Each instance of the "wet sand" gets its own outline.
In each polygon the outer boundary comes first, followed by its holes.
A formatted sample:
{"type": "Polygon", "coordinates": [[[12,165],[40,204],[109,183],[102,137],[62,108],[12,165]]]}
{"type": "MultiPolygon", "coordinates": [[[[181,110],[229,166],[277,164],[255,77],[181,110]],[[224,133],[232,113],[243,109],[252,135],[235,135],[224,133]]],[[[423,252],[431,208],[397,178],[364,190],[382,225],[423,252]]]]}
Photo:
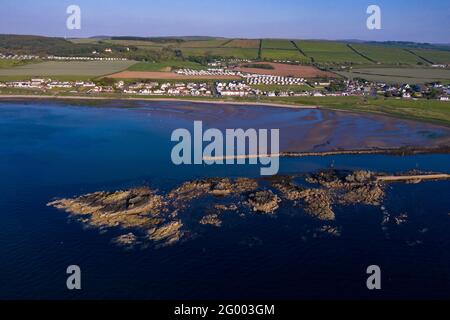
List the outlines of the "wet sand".
{"type": "Polygon", "coordinates": [[[58,99],[66,103],[83,106],[83,101],[96,100],[95,105],[102,107],[122,108],[127,107],[131,108],[130,112],[138,112],[158,117],[174,126],[173,121],[180,127],[192,129],[193,121],[202,120],[204,128],[233,129],[280,129],[280,153],[355,151],[359,150],[405,148],[433,148],[450,146],[450,128],[443,126],[402,119],[381,115],[354,113],[346,111],[337,111],[311,106],[289,106],[274,104],[243,103],[216,101],[196,101],[165,98],[150,100],[131,98],[122,100],[110,98],[98,97],[61,97],[50,98],[42,96],[27,96],[0,96],[0,101],[6,101],[28,100],[38,98],[40,102],[59,103],[58,99]]]}
{"type": "Polygon", "coordinates": [[[138,112],[150,112],[159,116],[179,119],[185,128],[192,128],[194,120],[202,120],[205,128],[217,128],[223,131],[230,128],[255,129],[280,129],[280,153],[305,152],[317,152],[371,150],[406,148],[415,148],[424,149],[450,146],[450,128],[443,126],[393,118],[387,116],[366,114],[360,114],[322,109],[282,109],[268,106],[256,108],[240,105],[215,104],[208,107],[194,103],[178,103],[171,104],[169,109],[165,103],[154,104],[150,107],[144,103],[140,104],[142,108],[138,112]]]}

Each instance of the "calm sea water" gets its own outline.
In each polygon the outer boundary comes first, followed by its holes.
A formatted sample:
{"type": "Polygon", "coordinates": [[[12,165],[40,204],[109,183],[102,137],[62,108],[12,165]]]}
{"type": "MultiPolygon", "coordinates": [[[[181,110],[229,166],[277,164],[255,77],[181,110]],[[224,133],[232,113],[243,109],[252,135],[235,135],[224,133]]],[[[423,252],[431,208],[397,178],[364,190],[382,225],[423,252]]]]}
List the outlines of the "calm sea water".
{"type": "MultiPolygon", "coordinates": [[[[256,216],[241,223],[208,232],[188,241],[168,248],[127,251],[111,244],[111,234],[83,228],[79,223],[71,221],[65,213],[46,207],[46,203],[57,197],[70,197],[100,190],[114,190],[146,184],[163,189],[168,189],[186,180],[200,177],[257,176],[260,168],[249,166],[213,166],[175,167],[170,160],[170,134],[174,128],[192,126],[192,116],[202,120],[202,115],[189,113],[193,105],[158,103],[136,103],[134,108],[118,109],[114,104],[98,107],[47,102],[0,102],[0,299],[66,299],[133,298],[162,299],[322,298],[450,298],[450,182],[431,182],[414,185],[396,184],[390,186],[385,205],[391,215],[407,213],[409,218],[407,225],[383,231],[380,224],[384,215],[379,207],[352,206],[335,208],[337,217],[336,224],[342,228],[342,237],[313,237],[311,231],[322,224],[283,206],[275,217],[256,216]],[[66,267],[73,264],[81,266],[83,290],[75,292],[66,290],[66,267]],[[366,267],[376,264],[382,268],[382,291],[369,292],[366,287],[366,267]]],[[[281,159],[281,173],[308,172],[330,167],[395,172],[414,169],[450,172],[450,155],[425,155],[410,157],[369,156],[340,156],[323,158],[281,159]]],[[[287,121],[310,111],[266,109],[257,116],[239,118],[239,109],[244,115],[249,107],[238,107],[231,116],[237,123],[257,126],[273,121],[287,121]]],[[[203,105],[210,115],[224,114],[223,107],[203,105]]]]}

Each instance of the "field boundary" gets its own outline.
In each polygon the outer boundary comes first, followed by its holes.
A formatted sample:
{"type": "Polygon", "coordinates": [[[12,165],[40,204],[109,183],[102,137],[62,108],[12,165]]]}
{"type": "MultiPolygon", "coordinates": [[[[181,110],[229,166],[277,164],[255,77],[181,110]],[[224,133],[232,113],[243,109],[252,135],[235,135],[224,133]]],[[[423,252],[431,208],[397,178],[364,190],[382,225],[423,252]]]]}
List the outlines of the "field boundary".
{"type": "Polygon", "coordinates": [[[305,58],[309,58],[306,54],[298,45],[295,41],[291,41],[292,43],[297,49],[305,58]]]}
{"type": "Polygon", "coordinates": [[[234,41],[236,39],[231,39],[227,41],[225,41],[225,42],[221,44],[220,48],[226,47],[226,45],[234,41]]]}
{"type": "Polygon", "coordinates": [[[258,59],[261,60],[262,60],[262,53],[263,39],[259,39],[259,44],[258,55],[258,59]]]}
{"type": "Polygon", "coordinates": [[[366,55],[360,52],[351,45],[352,44],[347,44],[347,47],[355,53],[371,62],[375,64],[378,64],[379,62],[374,60],[366,55]]]}
{"type": "Polygon", "coordinates": [[[434,64],[435,63],[417,54],[411,50],[409,49],[403,49],[407,52],[417,57],[430,64],[434,64]]]}

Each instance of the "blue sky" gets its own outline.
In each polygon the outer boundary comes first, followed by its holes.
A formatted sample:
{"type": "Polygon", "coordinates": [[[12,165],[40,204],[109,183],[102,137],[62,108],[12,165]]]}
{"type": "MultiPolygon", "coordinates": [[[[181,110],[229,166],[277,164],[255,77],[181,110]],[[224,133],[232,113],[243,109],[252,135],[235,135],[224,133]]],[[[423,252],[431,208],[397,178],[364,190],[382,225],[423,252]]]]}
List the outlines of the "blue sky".
{"type": "Polygon", "coordinates": [[[225,0],[218,1],[210,0],[78,0],[1,0],[0,23],[0,33],[31,34],[72,37],[102,35],[168,36],[172,35],[202,35],[253,38],[269,37],[288,38],[391,40],[450,43],[450,1],[446,0],[352,0],[225,0]],[[66,7],[72,4],[80,5],[82,12],[82,30],[67,30],[65,22],[67,18],[66,7]],[[382,12],[382,30],[368,30],[366,26],[366,8],[372,4],[380,5],[382,12]]]}

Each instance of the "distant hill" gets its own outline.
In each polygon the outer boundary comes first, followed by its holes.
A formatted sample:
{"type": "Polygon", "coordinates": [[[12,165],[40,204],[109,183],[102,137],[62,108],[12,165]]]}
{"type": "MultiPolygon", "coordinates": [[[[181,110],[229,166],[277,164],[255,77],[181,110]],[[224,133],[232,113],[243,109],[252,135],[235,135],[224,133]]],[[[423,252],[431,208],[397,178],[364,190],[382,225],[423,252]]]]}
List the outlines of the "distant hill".
{"type": "Polygon", "coordinates": [[[97,52],[96,56],[123,57],[130,59],[144,61],[162,61],[174,59],[187,59],[203,63],[214,59],[229,58],[288,62],[292,63],[313,64],[324,68],[339,69],[343,66],[424,66],[434,64],[450,64],[450,45],[396,41],[378,42],[354,40],[342,40],[338,41],[324,40],[257,39],[230,39],[217,37],[189,36],[138,37],[134,36],[99,36],[81,39],[71,39],[26,35],[0,35],[0,53],[9,54],[55,55],[66,56],[93,56],[93,50],[97,52]],[[112,48],[112,53],[105,53],[106,48],[112,48]]]}
{"type": "Polygon", "coordinates": [[[411,48],[414,49],[424,49],[445,50],[449,50],[450,52],[450,44],[439,44],[421,43],[409,42],[397,41],[375,42],[371,41],[367,41],[363,43],[371,44],[380,45],[391,47],[411,48]]]}
{"type": "MultiPolygon", "coordinates": [[[[91,55],[93,51],[101,52],[105,49],[112,46],[111,44],[93,43],[83,43],[77,44],[63,38],[58,38],[38,36],[18,35],[0,35],[0,52],[4,54],[21,54],[44,55],[63,55],[61,56],[91,55]]],[[[118,46],[114,47],[119,51],[123,51],[125,48],[118,46]]]]}
{"type": "Polygon", "coordinates": [[[111,36],[113,37],[108,37],[108,39],[113,40],[123,40],[146,41],[166,43],[175,42],[198,41],[221,40],[226,40],[226,38],[213,37],[203,36],[175,36],[153,37],[147,37],[125,36],[111,36]]]}
{"type": "Polygon", "coordinates": [[[25,55],[23,54],[46,56],[46,55],[67,56],[84,56],[107,57],[122,57],[134,60],[158,60],[175,57],[175,52],[162,52],[159,50],[142,50],[133,46],[126,46],[121,44],[110,42],[106,42],[106,38],[96,39],[80,39],[83,41],[77,41],[78,39],[67,39],[55,37],[48,37],[28,35],[17,35],[5,34],[0,36],[0,53],[8,55],[11,54],[25,55]],[[112,49],[112,53],[105,53],[105,49],[112,49]],[[92,53],[97,51],[97,54],[92,53]]]}

